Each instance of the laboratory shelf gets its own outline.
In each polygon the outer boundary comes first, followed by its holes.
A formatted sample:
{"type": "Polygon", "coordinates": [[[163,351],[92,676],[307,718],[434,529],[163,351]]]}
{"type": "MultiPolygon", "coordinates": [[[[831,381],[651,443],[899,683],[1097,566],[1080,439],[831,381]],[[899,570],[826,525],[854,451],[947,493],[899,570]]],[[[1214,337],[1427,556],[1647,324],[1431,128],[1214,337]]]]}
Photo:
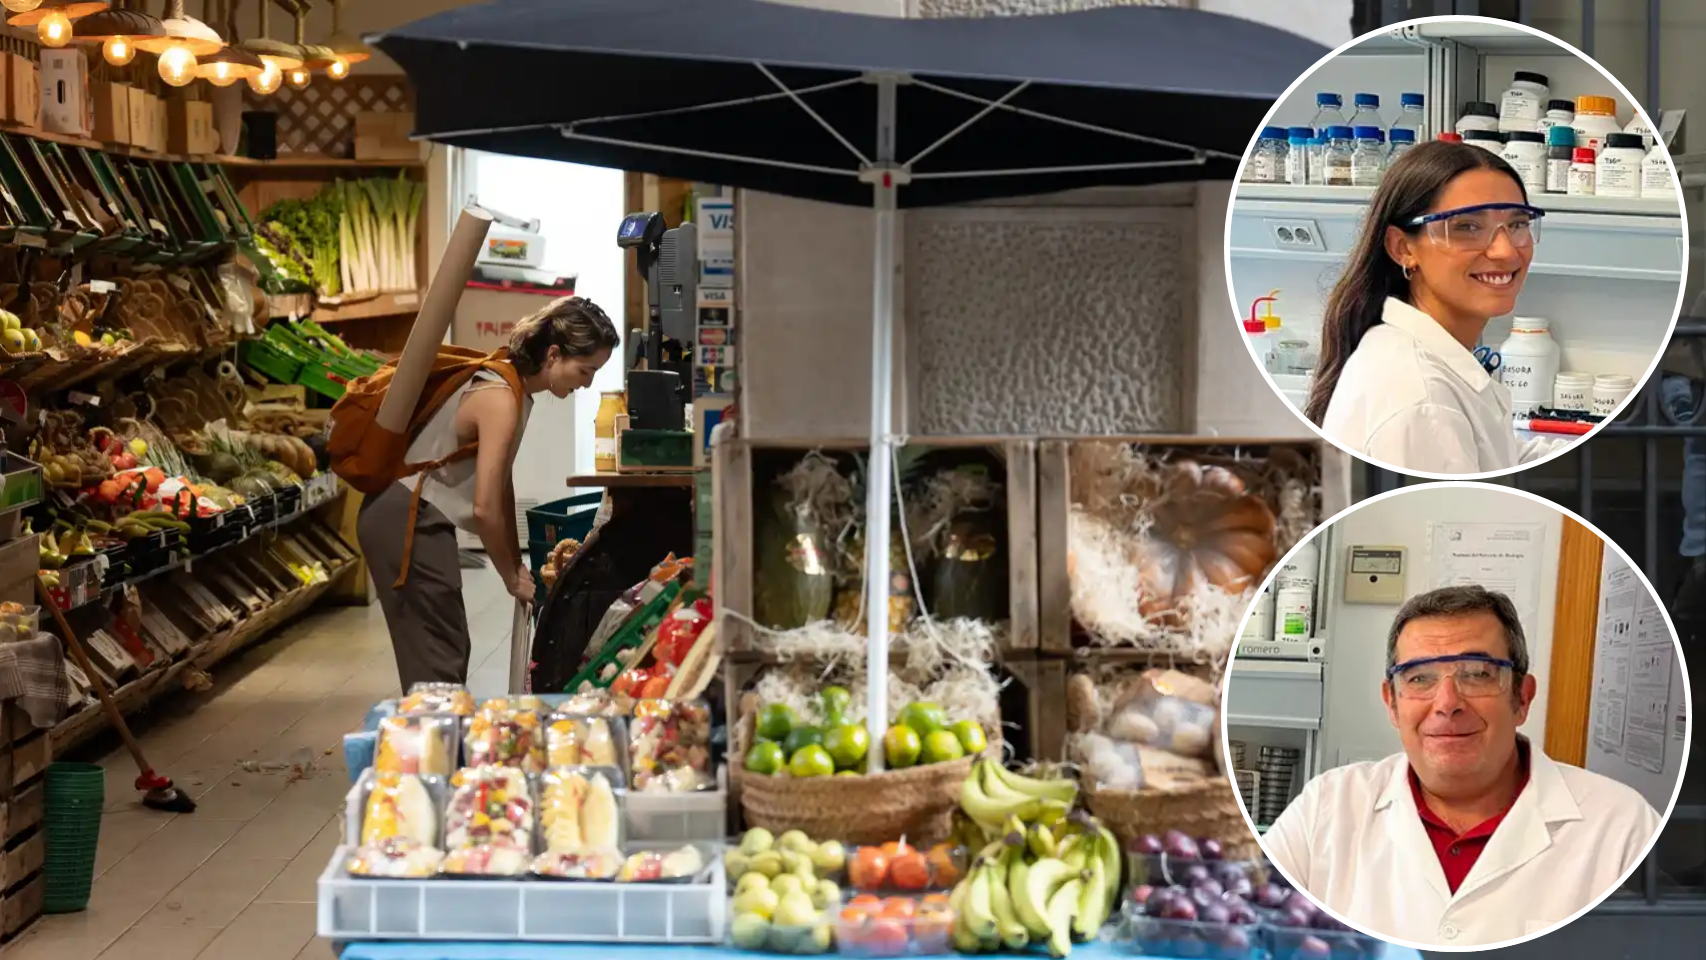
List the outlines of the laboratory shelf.
{"type": "MultiPolygon", "coordinates": [[[[1675,202],[1656,199],[1621,200],[1544,195],[1535,202],[1549,213],[1530,268],[1531,274],[1583,277],[1678,284],[1686,276],[1681,212],[1675,202]]],[[[1230,258],[1332,264],[1343,263],[1354,245],[1373,189],[1369,188],[1238,184],[1230,210],[1227,235],[1230,258]]]]}
{"type": "Polygon", "coordinates": [[[1226,720],[1229,725],[1312,731],[1319,730],[1322,717],[1323,689],[1323,664],[1316,662],[1255,659],[1238,655],[1233,661],[1230,671],[1226,704],[1226,720]]]}
{"type": "Polygon", "coordinates": [[[1384,35],[1370,38],[1340,54],[1385,55],[1422,52],[1442,41],[1453,41],[1487,56],[1572,56],[1554,42],[1513,29],[1490,32],[1486,26],[1473,22],[1436,22],[1393,29],[1384,35]]]}

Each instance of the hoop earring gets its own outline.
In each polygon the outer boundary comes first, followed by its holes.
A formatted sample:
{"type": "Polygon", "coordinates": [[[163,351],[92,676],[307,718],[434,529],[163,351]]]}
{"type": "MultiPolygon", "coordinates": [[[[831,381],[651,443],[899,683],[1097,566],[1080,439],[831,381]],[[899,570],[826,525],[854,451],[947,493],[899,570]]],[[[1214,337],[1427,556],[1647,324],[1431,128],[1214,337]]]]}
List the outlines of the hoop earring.
{"type": "Polygon", "coordinates": [[[1406,264],[1401,267],[1401,271],[1403,276],[1406,281],[1410,281],[1415,268],[1411,265],[1406,264]]]}

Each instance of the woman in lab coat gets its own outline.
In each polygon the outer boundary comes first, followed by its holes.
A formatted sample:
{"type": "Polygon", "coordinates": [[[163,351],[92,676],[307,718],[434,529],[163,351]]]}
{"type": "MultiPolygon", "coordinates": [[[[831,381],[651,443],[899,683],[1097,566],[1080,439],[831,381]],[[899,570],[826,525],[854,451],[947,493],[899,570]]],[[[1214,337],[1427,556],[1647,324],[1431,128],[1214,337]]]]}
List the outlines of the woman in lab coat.
{"type": "Polygon", "coordinates": [[[1520,445],[1513,428],[1511,394],[1473,353],[1490,318],[1512,314],[1530,265],[1544,212],[1531,206],[1519,175],[1499,157],[1479,147],[1434,141],[1414,148],[1391,166],[1371,201],[1367,218],[1324,313],[1320,357],[1305,413],[1329,438],[1365,458],[1393,468],[1431,474],[1464,475],[1505,471],[1553,452],[1563,441],[1541,439],[1520,445]]]}

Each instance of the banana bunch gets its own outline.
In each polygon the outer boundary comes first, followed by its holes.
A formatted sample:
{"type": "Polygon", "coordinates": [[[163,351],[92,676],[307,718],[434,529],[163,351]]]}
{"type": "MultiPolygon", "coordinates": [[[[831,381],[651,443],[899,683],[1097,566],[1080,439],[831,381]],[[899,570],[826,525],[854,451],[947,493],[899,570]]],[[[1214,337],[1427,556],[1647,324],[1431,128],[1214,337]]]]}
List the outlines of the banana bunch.
{"type": "Polygon", "coordinates": [[[1118,901],[1122,862],[1119,845],[1110,831],[1087,813],[1070,811],[1077,787],[1071,780],[1045,781],[1019,776],[990,761],[980,761],[962,792],[962,808],[970,821],[987,830],[986,818],[999,808],[1008,808],[1005,816],[950,897],[955,916],[952,941],[959,953],[1022,951],[1033,944],[1044,944],[1053,958],[1069,956],[1073,943],[1094,940],[1118,901]],[[1029,799],[1018,802],[1009,792],[1029,799]]]}
{"type": "Polygon", "coordinates": [[[133,539],[146,536],[162,530],[169,530],[185,534],[191,529],[189,524],[174,517],[168,510],[138,510],[118,519],[111,525],[111,529],[126,539],[133,539]]]}

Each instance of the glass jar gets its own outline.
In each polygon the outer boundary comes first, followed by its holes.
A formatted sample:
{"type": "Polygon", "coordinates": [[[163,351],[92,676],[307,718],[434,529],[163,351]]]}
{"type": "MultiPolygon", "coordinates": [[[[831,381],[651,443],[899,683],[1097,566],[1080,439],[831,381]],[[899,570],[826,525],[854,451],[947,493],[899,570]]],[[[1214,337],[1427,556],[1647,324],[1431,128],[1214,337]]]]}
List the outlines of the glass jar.
{"type": "Polygon", "coordinates": [[[1392,165],[1405,153],[1414,148],[1416,144],[1416,131],[1407,128],[1395,127],[1390,134],[1391,143],[1387,159],[1387,169],[1390,170],[1392,165]]]}
{"type": "Polygon", "coordinates": [[[1343,103],[1341,94],[1322,92],[1316,94],[1317,112],[1311,122],[1311,127],[1316,135],[1325,136],[1331,127],[1346,125],[1347,121],[1342,109],[1343,103]]]}
{"type": "Polygon", "coordinates": [[[1243,177],[1244,182],[1268,184],[1283,182],[1285,174],[1287,149],[1285,129],[1274,126],[1269,126],[1263,128],[1246,164],[1243,177]]]}
{"type": "Polygon", "coordinates": [[[1298,132],[1304,128],[1291,128],[1285,170],[1285,181],[1288,185],[1303,186],[1308,184],[1308,170],[1309,158],[1308,151],[1309,137],[1298,132]]]}
{"type": "Polygon", "coordinates": [[[1329,129],[1328,142],[1324,150],[1323,163],[1325,186],[1353,186],[1353,159],[1355,152],[1355,144],[1353,130],[1347,126],[1336,126],[1329,129]]]}
{"type": "Polygon", "coordinates": [[[600,472],[614,472],[617,468],[618,449],[617,444],[617,418],[627,414],[625,395],[624,391],[610,391],[601,393],[601,400],[595,416],[595,471],[600,472]]]}
{"type": "Polygon", "coordinates": [[[1380,105],[1380,99],[1377,94],[1369,93],[1356,93],[1354,97],[1355,111],[1349,122],[1353,129],[1358,127],[1371,126],[1384,130],[1385,125],[1379,113],[1380,105]]]}
{"type": "Polygon", "coordinates": [[[1377,187],[1384,173],[1387,160],[1383,134],[1380,128],[1375,126],[1360,126],[1355,128],[1356,145],[1352,157],[1352,185],[1362,187],[1377,187]]]}
{"type": "Polygon", "coordinates": [[[1394,134],[1401,130],[1407,130],[1411,133],[1410,142],[1413,144],[1425,138],[1423,134],[1426,124],[1424,113],[1425,97],[1418,93],[1402,93],[1400,99],[1400,112],[1388,131],[1388,139],[1396,144],[1397,140],[1394,134]]]}

